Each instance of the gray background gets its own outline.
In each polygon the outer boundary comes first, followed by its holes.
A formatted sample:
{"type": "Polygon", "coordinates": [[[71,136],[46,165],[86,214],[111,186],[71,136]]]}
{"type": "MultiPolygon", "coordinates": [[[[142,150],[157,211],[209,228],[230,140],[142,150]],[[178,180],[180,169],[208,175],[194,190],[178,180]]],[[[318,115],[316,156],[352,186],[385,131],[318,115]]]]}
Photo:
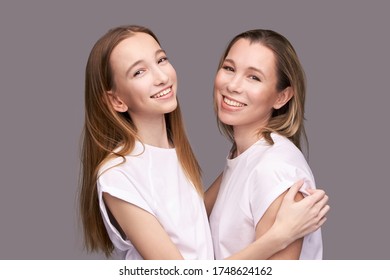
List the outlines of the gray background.
{"type": "Polygon", "coordinates": [[[307,116],[306,126],[310,145],[309,163],[313,170],[318,185],[328,192],[332,209],[323,231],[325,259],[389,259],[390,244],[389,205],[390,190],[388,183],[390,150],[388,144],[389,62],[389,5],[384,1],[317,1],[235,1],[234,5],[226,1],[153,1],[2,1],[0,5],[0,85],[1,89],[0,118],[1,137],[0,158],[0,259],[84,259],[103,258],[100,254],[89,255],[82,249],[80,230],[77,225],[76,200],[79,166],[79,149],[83,118],[84,67],[90,50],[95,41],[111,27],[124,24],[139,24],[149,26],[160,39],[178,73],[180,99],[189,136],[204,172],[205,185],[209,185],[222,168],[229,145],[217,130],[212,105],[212,83],[219,58],[228,41],[239,32],[254,28],[269,28],[284,34],[295,46],[306,72],[308,81],[307,116]]]}

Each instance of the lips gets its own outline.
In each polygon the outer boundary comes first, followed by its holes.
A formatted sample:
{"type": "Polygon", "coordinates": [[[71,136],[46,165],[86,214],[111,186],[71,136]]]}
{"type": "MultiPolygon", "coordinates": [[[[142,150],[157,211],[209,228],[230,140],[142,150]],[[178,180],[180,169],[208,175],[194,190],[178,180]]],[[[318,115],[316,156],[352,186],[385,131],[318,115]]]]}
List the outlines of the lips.
{"type": "Polygon", "coordinates": [[[160,98],[169,94],[172,92],[172,88],[170,87],[168,88],[167,88],[158,93],[151,96],[150,98],[154,98],[155,99],[160,98]]]}

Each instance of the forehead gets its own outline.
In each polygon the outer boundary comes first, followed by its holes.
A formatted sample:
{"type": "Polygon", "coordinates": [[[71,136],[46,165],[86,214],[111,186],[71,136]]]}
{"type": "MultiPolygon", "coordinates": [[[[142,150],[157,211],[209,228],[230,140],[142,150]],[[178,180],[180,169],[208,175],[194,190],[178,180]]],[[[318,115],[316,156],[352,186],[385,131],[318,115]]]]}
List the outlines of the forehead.
{"type": "Polygon", "coordinates": [[[151,35],[142,32],[138,32],[133,34],[129,37],[121,41],[113,50],[110,57],[110,62],[118,66],[123,64],[127,65],[139,60],[144,60],[155,54],[156,51],[160,49],[160,46],[157,42],[151,35]]]}
{"type": "Polygon", "coordinates": [[[271,71],[274,73],[275,65],[275,56],[273,51],[269,48],[265,46],[260,42],[251,42],[250,40],[241,38],[236,42],[234,43],[226,57],[226,59],[230,59],[234,61],[234,63],[238,64],[243,67],[252,67],[260,69],[265,73],[271,71]]]}

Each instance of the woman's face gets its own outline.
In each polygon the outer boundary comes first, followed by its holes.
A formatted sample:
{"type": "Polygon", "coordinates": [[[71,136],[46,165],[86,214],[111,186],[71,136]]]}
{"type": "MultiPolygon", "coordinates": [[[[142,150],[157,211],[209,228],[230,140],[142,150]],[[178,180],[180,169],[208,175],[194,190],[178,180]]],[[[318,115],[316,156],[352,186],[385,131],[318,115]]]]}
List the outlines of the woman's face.
{"type": "Polygon", "coordinates": [[[114,49],[110,57],[110,64],[113,73],[114,87],[109,93],[111,102],[115,110],[122,112],[128,112],[133,120],[138,117],[148,118],[162,115],[173,111],[177,106],[176,96],[177,84],[177,78],[175,70],[168,60],[165,53],[153,37],[145,33],[135,33],[130,37],[120,42],[114,49]]]}
{"type": "Polygon", "coordinates": [[[218,117],[221,122],[228,125],[232,125],[234,129],[239,127],[253,130],[257,130],[267,124],[271,116],[274,107],[278,107],[279,98],[279,94],[276,89],[277,79],[276,72],[275,57],[273,51],[259,43],[252,43],[246,39],[239,39],[231,48],[216,76],[214,87],[214,96],[217,108],[218,117]]]}

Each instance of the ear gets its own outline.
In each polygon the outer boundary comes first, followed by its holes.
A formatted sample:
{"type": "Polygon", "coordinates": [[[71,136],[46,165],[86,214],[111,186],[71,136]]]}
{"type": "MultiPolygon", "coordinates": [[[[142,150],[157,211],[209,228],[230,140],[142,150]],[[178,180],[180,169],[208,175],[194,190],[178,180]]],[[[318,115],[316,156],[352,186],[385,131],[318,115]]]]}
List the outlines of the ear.
{"type": "Polygon", "coordinates": [[[108,98],[115,111],[123,113],[124,112],[128,111],[128,106],[121,100],[119,96],[111,91],[109,91],[107,92],[108,98]]]}
{"type": "Polygon", "coordinates": [[[278,97],[274,104],[273,108],[275,109],[279,109],[281,108],[294,96],[294,92],[291,86],[290,86],[278,93],[278,97]]]}

